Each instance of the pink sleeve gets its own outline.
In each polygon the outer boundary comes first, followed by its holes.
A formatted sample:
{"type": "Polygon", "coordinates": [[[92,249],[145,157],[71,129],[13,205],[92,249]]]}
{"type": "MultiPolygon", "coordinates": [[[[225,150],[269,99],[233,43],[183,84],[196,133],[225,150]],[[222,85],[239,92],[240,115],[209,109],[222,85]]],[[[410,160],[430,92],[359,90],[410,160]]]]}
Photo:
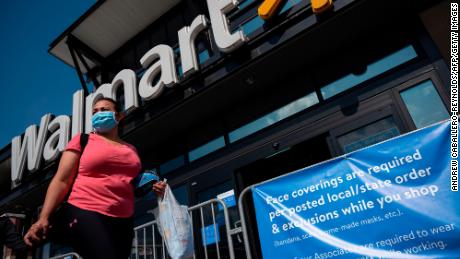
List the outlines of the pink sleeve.
{"type": "Polygon", "coordinates": [[[127,143],[126,143],[128,146],[129,147],[138,155],[138,152],[136,147],[131,144],[127,143]]]}
{"type": "Polygon", "coordinates": [[[80,153],[81,149],[80,142],[80,134],[78,134],[70,140],[70,141],[67,145],[65,149],[65,151],[75,151],[79,153],[80,153]]]}

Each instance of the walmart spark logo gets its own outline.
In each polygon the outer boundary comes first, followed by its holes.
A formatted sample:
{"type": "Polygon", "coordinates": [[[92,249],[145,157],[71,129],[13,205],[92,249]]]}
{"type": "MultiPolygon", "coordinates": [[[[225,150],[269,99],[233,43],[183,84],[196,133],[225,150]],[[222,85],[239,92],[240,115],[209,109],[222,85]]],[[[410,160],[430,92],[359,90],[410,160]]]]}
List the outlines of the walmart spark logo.
{"type": "MultiPolygon", "coordinates": [[[[262,4],[260,5],[258,9],[258,13],[261,18],[265,20],[268,20],[276,14],[281,4],[285,0],[264,0],[262,4]]],[[[321,13],[329,9],[333,6],[333,4],[332,0],[311,0],[311,7],[314,13],[317,14],[321,13]]]]}

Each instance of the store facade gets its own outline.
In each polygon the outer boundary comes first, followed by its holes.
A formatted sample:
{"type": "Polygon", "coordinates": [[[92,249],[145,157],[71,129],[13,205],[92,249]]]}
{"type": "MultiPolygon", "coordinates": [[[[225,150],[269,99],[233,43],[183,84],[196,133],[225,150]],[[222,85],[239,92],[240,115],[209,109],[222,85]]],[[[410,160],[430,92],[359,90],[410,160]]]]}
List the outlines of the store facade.
{"type": "MultiPolygon", "coordinates": [[[[229,1],[198,1],[158,1],[148,4],[136,0],[128,6],[118,1],[99,1],[50,45],[50,53],[76,69],[84,89],[73,95],[74,112],[72,116],[44,117],[34,133],[38,140],[34,146],[44,150],[29,155],[25,146],[28,131],[0,151],[1,191],[0,203],[3,213],[17,203],[27,209],[28,221],[36,217],[50,179],[56,169],[59,152],[71,136],[82,130],[90,130],[86,111],[97,94],[115,97],[126,106],[127,116],[122,126],[122,137],[137,147],[145,169],[153,169],[168,180],[180,202],[189,205],[198,204],[225,193],[236,196],[247,186],[347,153],[449,118],[448,19],[449,2],[443,1],[338,0],[333,2],[297,0],[280,1],[280,5],[266,22],[258,13],[259,1],[247,0],[237,3],[229,1]],[[315,14],[312,7],[319,7],[315,14]]],[[[148,195],[136,202],[136,225],[153,220],[152,211],[155,197],[148,195]]],[[[59,253],[59,249],[48,246],[40,252],[43,258],[59,253]]],[[[230,206],[232,224],[238,224],[237,206],[230,206]]],[[[259,256],[257,239],[253,238],[254,255],[259,256]]],[[[256,224],[249,219],[255,237],[256,224]]],[[[248,214],[253,213],[249,205],[248,214]]]]}

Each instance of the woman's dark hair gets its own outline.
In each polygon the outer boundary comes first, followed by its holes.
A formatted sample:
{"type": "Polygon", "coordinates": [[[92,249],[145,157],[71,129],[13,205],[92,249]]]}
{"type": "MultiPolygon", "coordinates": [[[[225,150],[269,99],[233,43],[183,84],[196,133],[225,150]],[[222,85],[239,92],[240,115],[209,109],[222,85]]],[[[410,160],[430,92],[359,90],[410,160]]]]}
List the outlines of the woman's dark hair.
{"type": "Polygon", "coordinates": [[[121,112],[122,110],[121,111],[121,106],[118,102],[111,98],[107,97],[100,97],[95,99],[94,104],[95,104],[100,101],[104,100],[105,101],[111,102],[113,105],[114,103],[114,105],[116,112],[121,112]]]}

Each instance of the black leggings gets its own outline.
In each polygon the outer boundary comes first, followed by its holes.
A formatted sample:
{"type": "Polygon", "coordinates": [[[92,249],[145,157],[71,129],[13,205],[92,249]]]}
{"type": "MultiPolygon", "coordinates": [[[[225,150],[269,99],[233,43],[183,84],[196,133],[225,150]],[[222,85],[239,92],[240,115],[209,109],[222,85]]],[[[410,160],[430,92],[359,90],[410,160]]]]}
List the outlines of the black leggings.
{"type": "Polygon", "coordinates": [[[68,204],[68,211],[71,216],[69,233],[71,240],[71,245],[79,255],[86,259],[118,259],[126,259],[130,256],[132,244],[134,234],[132,218],[118,218],[106,216],[96,212],[84,210],[68,204]]]}

